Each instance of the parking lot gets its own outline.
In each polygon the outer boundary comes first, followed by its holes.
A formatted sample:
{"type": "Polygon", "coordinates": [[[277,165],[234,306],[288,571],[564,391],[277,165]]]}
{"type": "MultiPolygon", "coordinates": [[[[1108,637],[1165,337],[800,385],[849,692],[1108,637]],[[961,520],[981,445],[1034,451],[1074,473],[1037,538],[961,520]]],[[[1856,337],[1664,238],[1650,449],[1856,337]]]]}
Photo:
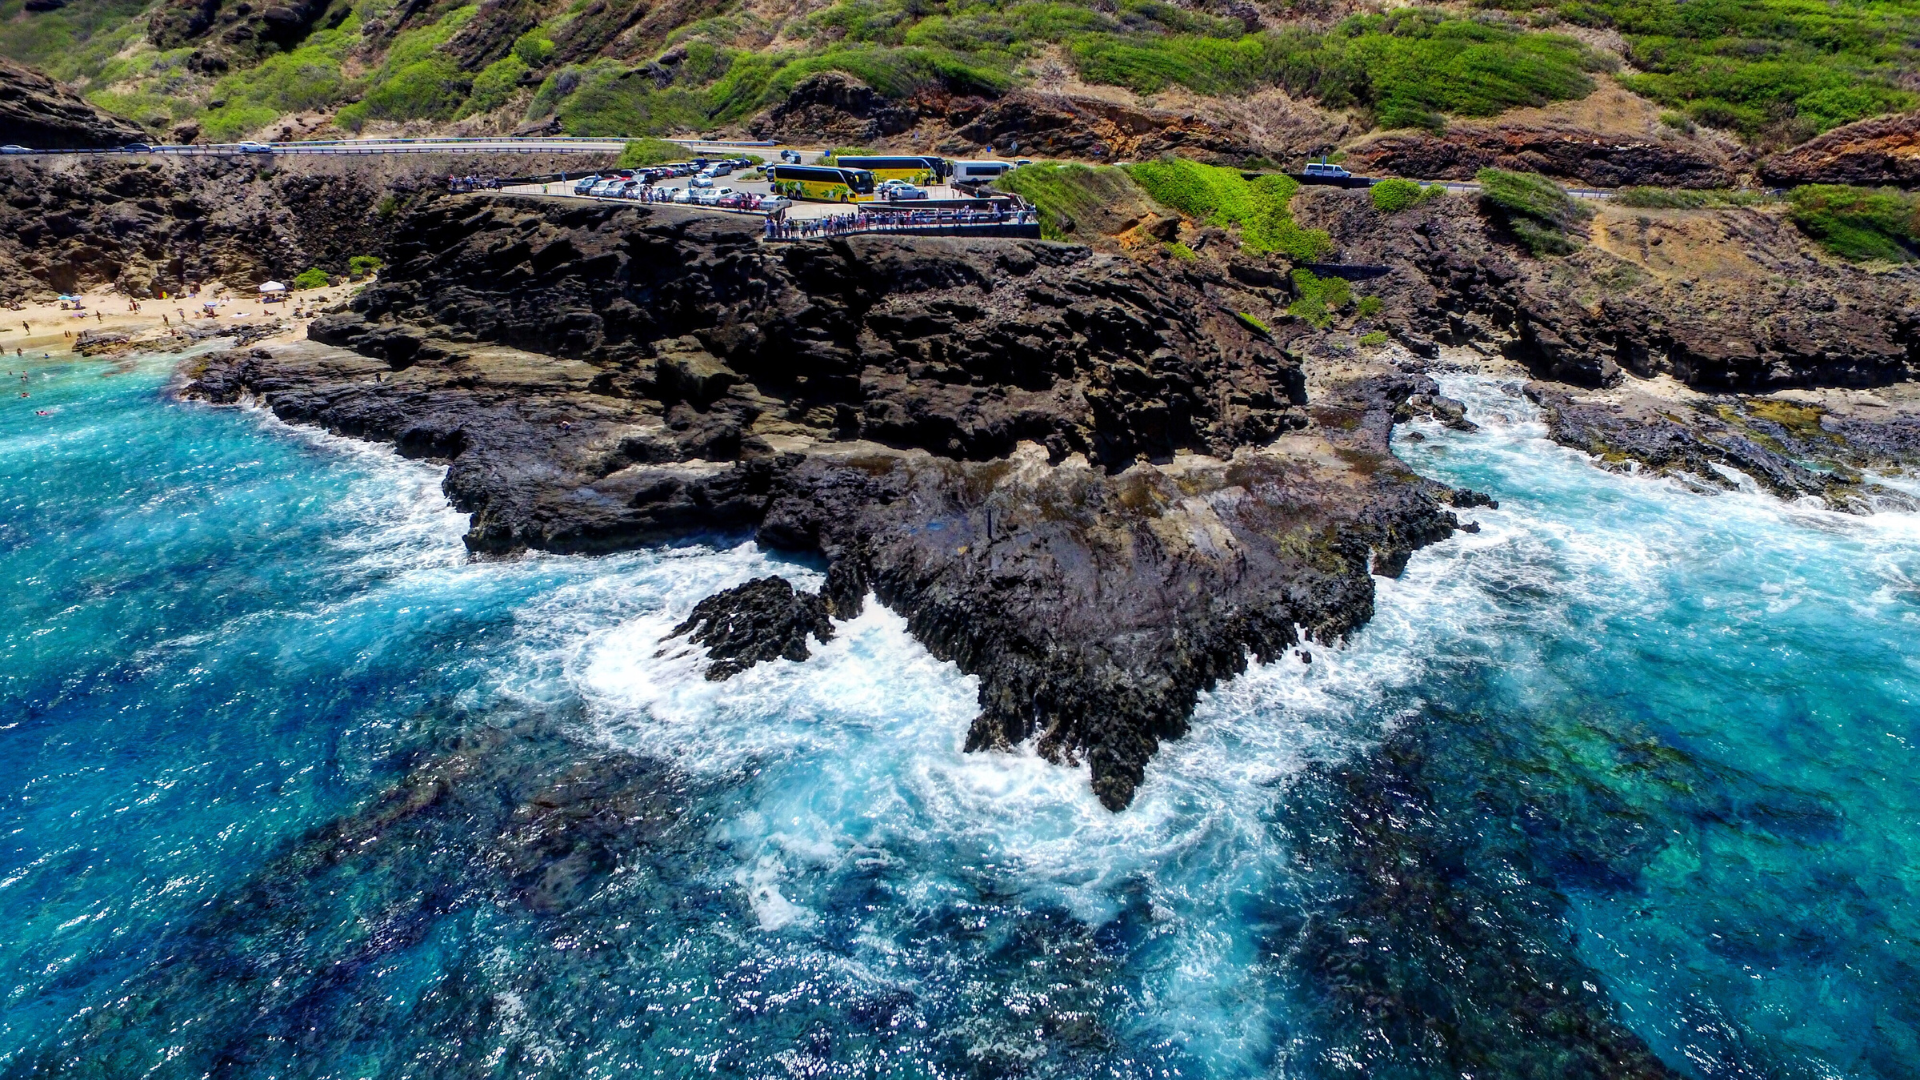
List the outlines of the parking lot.
{"type": "MultiPolygon", "coordinates": [[[[758,167],[749,167],[715,178],[711,187],[693,188],[691,176],[658,179],[651,186],[651,201],[690,205],[712,205],[714,201],[738,200],[746,205],[712,207],[759,214],[767,213],[767,205],[754,206],[752,202],[773,199],[771,188],[758,167]],[[699,196],[697,203],[689,196],[699,196]]],[[[890,201],[876,199],[851,205],[803,200],[791,201],[784,207],[787,220],[821,219],[846,214],[858,207],[870,209],[887,208],[905,210],[949,200],[977,201],[966,192],[946,184],[924,186],[925,199],[890,201]]],[[[577,197],[575,190],[575,180],[511,186],[502,190],[517,193],[577,197]]],[[[636,185],[632,190],[637,193],[641,185],[636,185]]]]}

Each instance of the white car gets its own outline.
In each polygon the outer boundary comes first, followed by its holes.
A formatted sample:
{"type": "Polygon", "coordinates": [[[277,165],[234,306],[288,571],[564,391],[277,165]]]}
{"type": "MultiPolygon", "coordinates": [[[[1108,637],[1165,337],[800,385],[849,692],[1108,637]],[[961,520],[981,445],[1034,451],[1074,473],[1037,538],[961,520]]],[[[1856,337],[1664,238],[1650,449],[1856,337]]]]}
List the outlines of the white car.
{"type": "Polygon", "coordinates": [[[600,181],[594,184],[588,193],[590,196],[603,197],[611,195],[624,181],[617,177],[600,181]]]}
{"type": "Polygon", "coordinates": [[[1338,165],[1323,162],[1319,163],[1309,162],[1304,166],[1303,175],[1311,177],[1338,178],[1346,178],[1351,176],[1349,171],[1338,165]]]}
{"type": "Polygon", "coordinates": [[[904,181],[900,181],[880,188],[878,193],[883,200],[890,201],[921,200],[930,198],[929,194],[926,190],[904,181]]]}
{"type": "Polygon", "coordinates": [[[705,171],[691,178],[688,182],[688,188],[705,189],[712,188],[715,183],[715,176],[705,171]]]}
{"type": "Polygon", "coordinates": [[[272,146],[254,141],[244,141],[237,144],[237,148],[244,153],[272,153],[272,146]]]}
{"type": "Polygon", "coordinates": [[[734,189],[729,187],[694,193],[690,195],[689,201],[701,205],[711,206],[716,205],[722,200],[734,196],[734,189]]]}
{"type": "Polygon", "coordinates": [[[26,154],[34,152],[28,148],[14,144],[9,144],[4,146],[0,146],[0,154],[26,154]]]}

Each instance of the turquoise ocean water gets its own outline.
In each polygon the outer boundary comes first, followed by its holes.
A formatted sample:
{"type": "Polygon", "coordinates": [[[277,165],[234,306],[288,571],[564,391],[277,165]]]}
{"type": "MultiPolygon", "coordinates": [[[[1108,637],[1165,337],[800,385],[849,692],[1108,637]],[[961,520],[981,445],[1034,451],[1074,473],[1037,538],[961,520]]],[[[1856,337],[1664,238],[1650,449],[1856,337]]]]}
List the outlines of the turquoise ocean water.
{"type": "Polygon", "coordinates": [[[1920,517],[1838,515],[1749,493],[1701,497],[1665,481],[1610,474],[1551,444],[1510,385],[1449,378],[1484,430],[1405,429],[1398,451],[1424,474],[1494,493],[1502,508],[1469,512],[1482,527],[1418,554],[1352,643],[1254,670],[1204,700],[1191,737],[1164,749],[1128,812],[1101,810],[1081,774],[1022,756],[961,754],[975,682],[931,658],[876,604],[803,663],[777,662],[713,685],[663,633],[705,594],[769,571],[815,585],[818,567],[782,563],[735,537],[604,558],[468,559],[434,467],[239,410],[170,401],[160,361],[36,366],[0,423],[0,1075],[311,1077],[432,1076],[1581,1076],[1580,1024],[1632,1032],[1667,1070],[1699,1078],[1920,1076],[1920,517]]]}

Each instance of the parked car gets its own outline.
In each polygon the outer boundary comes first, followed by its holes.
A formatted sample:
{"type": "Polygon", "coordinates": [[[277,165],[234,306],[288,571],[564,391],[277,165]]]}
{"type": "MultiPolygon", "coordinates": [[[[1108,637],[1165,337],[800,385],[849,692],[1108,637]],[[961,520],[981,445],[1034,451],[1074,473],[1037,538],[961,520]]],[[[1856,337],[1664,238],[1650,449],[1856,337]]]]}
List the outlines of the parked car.
{"type": "Polygon", "coordinates": [[[708,174],[714,177],[729,175],[734,171],[735,165],[730,161],[722,161],[713,163],[707,170],[708,174]]]}
{"type": "Polygon", "coordinates": [[[769,213],[787,209],[794,205],[792,200],[784,196],[772,196],[763,199],[756,205],[756,209],[769,213]]]}
{"type": "Polygon", "coordinates": [[[792,163],[796,164],[801,162],[801,155],[796,151],[789,149],[782,149],[779,153],[780,160],[785,163],[792,163]]]}
{"type": "Polygon", "coordinates": [[[924,189],[905,182],[901,182],[879,189],[880,197],[887,201],[923,200],[929,198],[929,193],[924,189]]]}
{"type": "Polygon", "coordinates": [[[22,154],[34,152],[28,148],[14,144],[8,144],[0,147],[0,154],[22,154]]]}
{"type": "Polygon", "coordinates": [[[596,175],[583,178],[576,183],[573,190],[576,195],[587,195],[595,184],[601,181],[601,177],[596,175]]]}
{"type": "Polygon", "coordinates": [[[607,178],[598,182],[589,190],[588,194],[597,197],[607,196],[615,190],[624,182],[617,178],[607,178]]]}
{"type": "Polygon", "coordinates": [[[1323,162],[1319,163],[1308,162],[1304,167],[1303,175],[1311,177],[1346,178],[1352,175],[1349,171],[1338,165],[1323,162]]]}
{"type": "Polygon", "coordinates": [[[704,172],[688,180],[687,186],[692,189],[709,189],[713,187],[715,182],[714,177],[704,172]]]}
{"type": "Polygon", "coordinates": [[[255,141],[243,141],[236,146],[242,153],[272,153],[272,146],[255,141]]]}

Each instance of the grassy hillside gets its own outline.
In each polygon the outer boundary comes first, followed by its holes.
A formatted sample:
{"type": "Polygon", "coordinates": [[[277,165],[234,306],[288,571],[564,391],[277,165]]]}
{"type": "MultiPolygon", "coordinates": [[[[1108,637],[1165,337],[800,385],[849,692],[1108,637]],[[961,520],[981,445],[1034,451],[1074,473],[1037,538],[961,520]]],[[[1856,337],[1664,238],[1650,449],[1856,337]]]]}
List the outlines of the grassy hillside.
{"type": "Polygon", "coordinates": [[[1564,0],[1555,8],[1530,0],[1497,0],[1305,20],[1292,5],[1232,8],[1234,18],[1156,0],[840,0],[801,16],[773,16],[751,0],[530,0],[481,7],[452,0],[302,0],[313,24],[280,47],[247,34],[244,49],[220,37],[232,22],[261,16],[240,0],[73,0],[57,11],[25,12],[22,0],[0,0],[0,51],[81,85],[97,103],[157,129],[191,119],[217,139],[259,130],[290,114],[338,112],[340,126],[489,116],[495,128],[552,115],[571,133],[639,136],[704,130],[744,121],[820,70],[846,71],[895,99],[926,92],[992,94],[1031,80],[1036,62],[1064,60],[1080,80],[1152,94],[1173,88],[1230,98],[1273,87],[1358,116],[1364,126],[1440,128],[1451,117],[1475,117],[1584,96],[1595,72],[1619,68],[1622,58],[1584,45],[1575,35],[1593,29],[1618,31],[1628,44],[1624,85],[1673,108],[1674,122],[1711,124],[1760,142],[1793,142],[1854,118],[1914,106],[1920,56],[1920,0],[1564,0]],[[170,29],[148,32],[149,3],[163,6],[170,29]]]}

